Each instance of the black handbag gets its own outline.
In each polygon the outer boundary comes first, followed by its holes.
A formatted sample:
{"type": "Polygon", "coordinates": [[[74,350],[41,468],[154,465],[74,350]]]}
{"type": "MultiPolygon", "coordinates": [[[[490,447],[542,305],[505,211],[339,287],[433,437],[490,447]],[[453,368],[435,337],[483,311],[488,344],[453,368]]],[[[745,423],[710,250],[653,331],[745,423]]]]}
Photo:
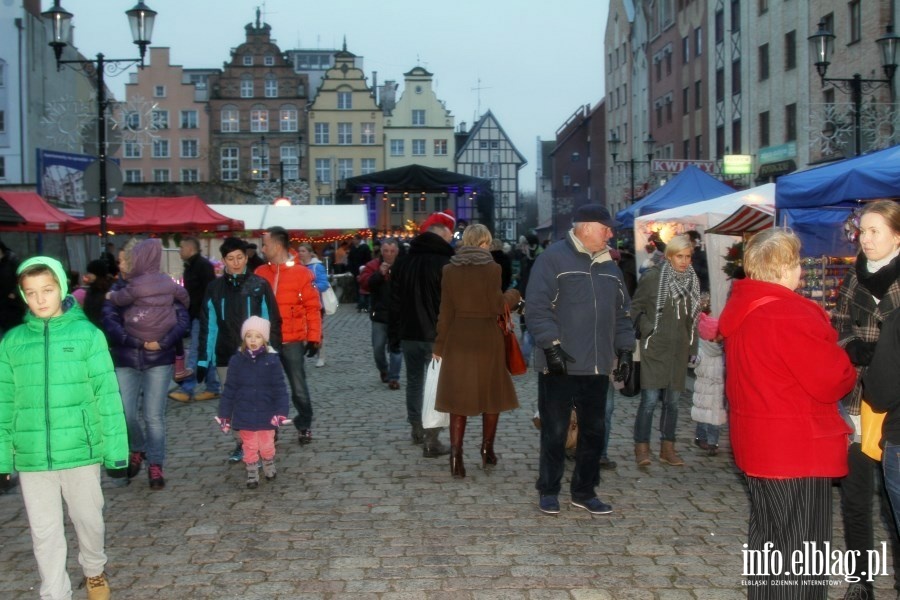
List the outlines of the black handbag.
{"type": "Polygon", "coordinates": [[[640,394],[640,361],[634,361],[632,364],[632,368],[630,373],[623,386],[619,391],[620,394],[626,397],[634,397],[640,394]]]}

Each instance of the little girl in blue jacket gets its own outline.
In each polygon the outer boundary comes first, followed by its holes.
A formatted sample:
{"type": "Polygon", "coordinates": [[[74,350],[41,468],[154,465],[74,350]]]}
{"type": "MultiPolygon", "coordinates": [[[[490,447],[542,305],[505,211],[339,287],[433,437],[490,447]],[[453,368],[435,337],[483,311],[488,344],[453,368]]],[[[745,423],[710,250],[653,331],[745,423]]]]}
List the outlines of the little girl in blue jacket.
{"type": "Polygon", "coordinates": [[[274,463],[275,449],[275,432],[280,425],[285,422],[289,407],[288,389],[282,364],[276,352],[268,344],[270,333],[270,321],[257,316],[251,316],[241,325],[241,347],[229,362],[226,383],[220,399],[218,418],[224,432],[232,427],[239,432],[244,452],[243,458],[247,471],[247,488],[258,488],[260,459],[266,479],[270,481],[275,479],[276,471],[274,463]]]}

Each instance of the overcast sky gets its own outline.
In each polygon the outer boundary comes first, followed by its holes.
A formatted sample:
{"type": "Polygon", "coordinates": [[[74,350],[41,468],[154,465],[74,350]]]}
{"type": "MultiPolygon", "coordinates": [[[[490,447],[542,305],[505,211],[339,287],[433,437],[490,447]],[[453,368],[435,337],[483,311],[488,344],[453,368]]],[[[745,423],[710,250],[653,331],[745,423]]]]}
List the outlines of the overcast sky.
{"type": "MultiPolygon", "coordinates": [[[[283,51],[296,48],[340,48],[346,35],[348,50],[363,58],[369,85],[373,71],[377,71],[379,84],[390,78],[403,85],[403,74],[419,64],[434,74],[436,93],[454,115],[457,126],[464,121],[471,127],[479,113],[491,109],[528,164],[520,171],[520,189],[535,190],[536,138],[553,139],[556,131],[580,105],[597,103],[603,95],[603,43],[609,0],[384,0],[376,4],[368,0],[267,0],[144,0],[158,14],[151,45],[171,47],[171,62],[186,67],[221,67],[232,49],[245,41],[244,26],[255,19],[256,6],[263,10],[263,20],[271,25],[273,39],[283,51]]],[[[136,54],[124,12],[136,4],[136,0],[62,0],[62,6],[74,15],[75,45],[88,57],[101,52],[108,58],[128,58],[136,54]]],[[[127,74],[106,78],[117,99],[123,99],[127,74]]],[[[42,0],[42,10],[52,6],[52,0],[42,0]]]]}

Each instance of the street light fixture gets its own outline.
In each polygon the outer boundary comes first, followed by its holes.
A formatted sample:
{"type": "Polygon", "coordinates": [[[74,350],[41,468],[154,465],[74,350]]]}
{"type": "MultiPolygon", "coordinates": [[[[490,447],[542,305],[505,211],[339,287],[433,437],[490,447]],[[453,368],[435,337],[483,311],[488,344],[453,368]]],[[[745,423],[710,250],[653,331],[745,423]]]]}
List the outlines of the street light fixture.
{"type": "MultiPolygon", "coordinates": [[[[270,151],[268,142],[265,135],[262,135],[260,139],[259,168],[252,170],[253,175],[259,175],[261,180],[263,172],[268,175],[271,182],[271,172],[270,151]]],[[[285,196],[285,179],[284,170],[285,164],[283,156],[280,154],[278,166],[279,166],[279,178],[280,190],[279,195],[273,203],[277,206],[291,205],[291,201],[289,197],[285,196]]],[[[297,139],[297,173],[299,177],[302,160],[302,142],[303,138],[300,134],[297,139]]]]}
{"type": "Polygon", "coordinates": [[[132,33],[133,40],[139,49],[139,58],[123,59],[109,59],[99,52],[94,59],[82,59],[62,60],[62,52],[71,39],[71,23],[73,15],[61,7],[60,0],[54,0],[54,6],[40,15],[51,22],[52,29],[50,45],[54,51],[58,72],[62,65],[76,65],[87,74],[95,73],[97,80],[97,112],[99,179],[99,198],[100,232],[102,240],[101,254],[105,249],[108,238],[107,224],[108,210],[108,196],[106,144],[106,112],[108,105],[104,78],[108,70],[111,77],[119,74],[134,64],[139,64],[142,69],[147,48],[151,42],[152,33],[157,13],[145,5],[141,0],[131,9],[126,12],[132,33]]]}
{"type": "Polygon", "coordinates": [[[616,159],[621,142],[616,133],[612,132],[609,140],[607,141],[614,164],[628,164],[630,172],[631,196],[631,202],[634,203],[635,193],[635,164],[651,164],[652,161],[654,148],[656,142],[650,133],[643,143],[647,160],[636,160],[633,156],[629,159],[620,161],[616,159]]]}
{"type": "Polygon", "coordinates": [[[828,30],[825,18],[819,21],[816,33],[808,37],[812,57],[823,87],[827,82],[843,92],[850,94],[854,112],[854,131],[855,155],[861,155],[861,115],[863,94],[872,92],[882,87],[890,87],[897,68],[897,56],[900,45],[900,36],[894,33],[892,25],[886,25],[886,34],[876,40],[881,52],[882,66],[886,79],[864,79],[857,73],[850,78],[825,78],[834,50],[834,34],[828,30]]]}

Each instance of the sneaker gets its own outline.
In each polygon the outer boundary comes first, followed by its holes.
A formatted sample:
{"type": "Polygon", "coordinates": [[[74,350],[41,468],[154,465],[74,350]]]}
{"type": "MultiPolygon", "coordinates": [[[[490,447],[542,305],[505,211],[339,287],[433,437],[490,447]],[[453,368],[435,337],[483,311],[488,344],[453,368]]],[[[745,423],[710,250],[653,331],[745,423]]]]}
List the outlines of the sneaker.
{"type": "Polygon", "coordinates": [[[134,478],[139,473],[142,464],[145,458],[145,452],[130,452],[129,459],[129,463],[127,469],[127,475],[128,479],[134,478]]]}
{"type": "Polygon", "coordinates": [[[165,481],[162,466],[157,464],[150,464],[148,469],[149,485],[151,490],[162,490],[165,486],[165,481]]]}
{"type": "Polygon", "coordinates": [[[599,468],[602,470],[615,470],[617,467],[617,463],[611,460],[607,457],[601,457],[599,461],[599,468]]]}
{"type": "Polygon", "coordinates": [[[400,389],[400,385],[398,381],[394,380],[390,380],[388,383],[388,388],[392,390],[398,390],[400,389]]]}
{"type": "Polygon", "coordinates": [[[207,391],[203,391],[194,395],[194,401],[206,401],[215,399],[219,398],[219,393],[207,391]]]}
{"type": "Polygon", "coordinates": [[[266,481],[272,481],[276,479],[277,474],[274,462],[274,460],[263,460],[263,470],[265,477],[266,481]]]}
{"type": "Polygon", "coordinates": [[[298,443],[301,445],[306,445],[311,443],[312,439],[312,434],[310,429],[304,429],[299,431],[298,436],[298,443]]]}
{"type": "Polygon", "coordinates": [[[553,495],[541,495],[539,501],[539,507],[540,511],[546,514],[558,514],[560,511],[560,507],[557,496],[553,495]]]}
{"type": "Polygon", "coordinates": [[[324,358],[319,357],[315,365],[317,367],[324,367],[326,363],[325,362],[324,358]]]}
{"type": "Polygon", "coordinates": [[[234,464],[242,461],[244,456],[242,445],[241,443],[238,443],[228,458],[228,462],[234,464]]]}
{"type": "Polygon", "coordinates": [[[168,397],[173,400],[184,403],[188,403],[191,399],[191,395],[185,392],[181,391],[175,391],[168,394],[168,397]]]}
{"type": "Polygon", "coordinates": [[[578,500],[572,499],[570,505],[584,509],[593,514],[608,514],[612,512],[612,507],[599,500],[599,499],[595,497],[585,500],[578,500]]]}
{"type": "Polygon", "coordinates": [[[91,577],[85,577],[81,587],[85,587],[87,591],[87,596],[88,600],[110,600],[111,594],[107,578],[105,572],[99,575],[91,577]]]}

